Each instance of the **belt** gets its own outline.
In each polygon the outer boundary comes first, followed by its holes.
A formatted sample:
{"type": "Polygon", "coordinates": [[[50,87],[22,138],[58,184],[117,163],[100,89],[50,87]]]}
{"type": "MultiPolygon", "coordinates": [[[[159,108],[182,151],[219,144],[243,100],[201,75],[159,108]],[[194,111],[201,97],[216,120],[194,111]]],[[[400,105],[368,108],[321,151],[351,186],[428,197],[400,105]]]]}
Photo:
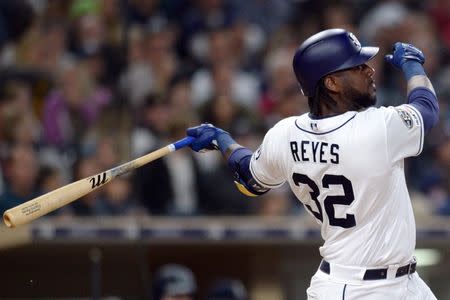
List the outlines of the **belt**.
{"type": "MultiPolygon", "coordinates": [[[[375,280],[386,279],[388,272],[388,268],[381,268],[377,269],[367,269],[364,273],[363,280],[375,280]]],[[[417,262],[414,260],[408,264],[397,268],[395,276],[397,278],[406,275],[413,274],[416,270],[417,262]]],[[[331,273],[330,271],[331,267],[329,262],[322,260],[319,269],[323,272],[327,274],[331,273]]]]}

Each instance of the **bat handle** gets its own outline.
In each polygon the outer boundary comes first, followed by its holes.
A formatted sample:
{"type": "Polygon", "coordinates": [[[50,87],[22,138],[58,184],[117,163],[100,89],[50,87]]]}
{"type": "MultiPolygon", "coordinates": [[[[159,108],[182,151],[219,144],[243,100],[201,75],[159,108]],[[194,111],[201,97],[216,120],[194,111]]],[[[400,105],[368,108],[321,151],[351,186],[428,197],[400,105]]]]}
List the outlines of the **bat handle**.
{"type": "Polygon", "coordinates": [[[194,137],[188,136],[178,141],[171,144],[170,147],[172,151],[175,151],[187,146],[191,144],[195,139],[194,137]]]}

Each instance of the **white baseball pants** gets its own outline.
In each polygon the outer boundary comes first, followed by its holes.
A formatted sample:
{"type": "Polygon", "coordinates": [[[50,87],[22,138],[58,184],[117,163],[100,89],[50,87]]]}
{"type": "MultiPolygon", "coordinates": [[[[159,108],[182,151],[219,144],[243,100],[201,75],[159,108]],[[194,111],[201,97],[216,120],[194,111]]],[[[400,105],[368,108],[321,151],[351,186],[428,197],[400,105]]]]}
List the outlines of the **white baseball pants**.
{"type": "Polygon", "coordinates": [[[319,269],[312,278],[310,286],[307,290],[308,300],[400,300],[432,300],[437,299],[427,285],[419,276],[417,272],[412,274],[394,278],[374,280],[356,280],[345,276],[345,274],[327,274],[319,269]]]}

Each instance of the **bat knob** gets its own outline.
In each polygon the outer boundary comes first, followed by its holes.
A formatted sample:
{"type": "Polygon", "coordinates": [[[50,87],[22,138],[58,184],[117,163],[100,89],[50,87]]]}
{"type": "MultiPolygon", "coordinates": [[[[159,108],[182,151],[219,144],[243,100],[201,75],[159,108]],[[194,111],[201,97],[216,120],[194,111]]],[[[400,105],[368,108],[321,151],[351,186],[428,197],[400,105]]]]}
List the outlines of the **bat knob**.
{"type": "Polygon", "coordinates": [[[11,217],[7,211],[3,214],[3,219],[5,224],[6,224],[7,227],[12,228],[14,227],[14,224],[12,220],[11,221],[11,217]]]}

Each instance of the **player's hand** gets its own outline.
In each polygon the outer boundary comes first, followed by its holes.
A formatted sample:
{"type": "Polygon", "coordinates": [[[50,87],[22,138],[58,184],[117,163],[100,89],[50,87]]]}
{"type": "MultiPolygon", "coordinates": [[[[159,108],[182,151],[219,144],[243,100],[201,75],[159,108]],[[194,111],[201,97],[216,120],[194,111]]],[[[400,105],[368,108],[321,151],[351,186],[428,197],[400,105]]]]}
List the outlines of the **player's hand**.
{"type": "Polygon", "coordinates": [[[416,61],[420,63],[420,64],[424,64],[425,60],[424,54],[421,50],[414,46],[406,43],[396,42],[393,48],[393,53],[385,56],[385,60],[389,62],[397,68],[401,69],[404,63],[408,61],[416,61]]]}
{"type": "Polygon", "coordinates": [[[197,152],[201,152],[209,150],[217,150],[219,149],[217,140],[219,135],[224,134],[228,134],[227,132],[221,129],[216,127],[211,124],[206,123],[199,126],[193,127],[187,129],[187,135],[196,138],[190,145],[191,149],[197,152]]]}

